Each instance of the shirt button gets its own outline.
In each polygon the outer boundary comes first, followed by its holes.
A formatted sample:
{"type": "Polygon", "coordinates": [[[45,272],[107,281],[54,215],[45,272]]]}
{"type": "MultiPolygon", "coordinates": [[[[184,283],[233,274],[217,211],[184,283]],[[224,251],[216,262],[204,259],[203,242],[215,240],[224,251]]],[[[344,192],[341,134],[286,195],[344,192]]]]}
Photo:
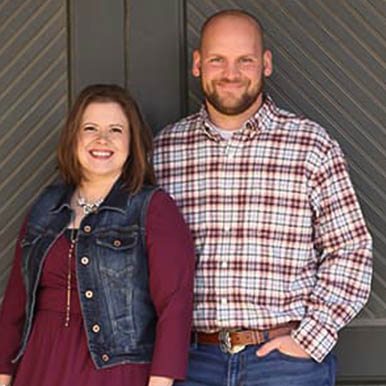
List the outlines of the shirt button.
{"type": "Polygon", "coordinates": [[[92,229],[90,225],[85,225],[83,229],[84,231],[84,232],[88,233],[91,232],[92,229]]]}
{"type": "Polygon", "coordinates": [[[113,245],[116,247],[120,247],[122,243],[121,241],[117,239],[118,240],[114,240],[113,245]]]}
{"type": "Polygon", "coordinates": [[[88,289],[85,293],[85,297],[89,299],[93,298],[93,291],[89,290],[88,289]]]}
{"type": "Polygon", "coordinates": [[[94,324],[92,327],[92,331],[95,333],[99,333],[100,331],[100,326],[98,324],[94,324]]]}
{"type": "Polygon", "coordinates": [[[226,303],[227,305],[227,298],[223,297],[225,298],[221,298],[221,304],[225,305],[226,303]]]}
{"type": "Polygon", "coordinates": [[[89,258],[87,256],[83,256],[81,259],[81,264],[83,265],[87,265],[89,262],[89,258]]]}
{"type": "Polygon", "coordinates": [[[226,262],[222,262],[221,265],[222,268],[227,268],[228,267],[228,263],[226,262]]]}
{"type": "Polygon", "coordinates": [[[110,361],[108,360],[110,359],[109,356],[107,354],[103,354],[101,357],[104,362],[110,361]]]}

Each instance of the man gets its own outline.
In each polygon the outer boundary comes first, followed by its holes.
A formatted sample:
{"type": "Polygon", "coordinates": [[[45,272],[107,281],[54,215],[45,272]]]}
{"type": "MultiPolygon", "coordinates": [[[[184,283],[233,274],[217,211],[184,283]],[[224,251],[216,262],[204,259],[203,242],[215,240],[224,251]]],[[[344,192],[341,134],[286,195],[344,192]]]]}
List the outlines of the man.
{"type": "Polygon", "coordinates": [[[371,241],[349,178],[342,153],[337,143],[316,123],[278,108],[270,97],[263,93],[264,78],[272,74],[272,53],[264,48],[262,27],[254,17],[241,10],[221,11],[209,18],[201,30],[201,48],[193,53],[193,76],[200,77],[205,100],[200,112],[167,127],[156,139],[155,164],[159,184],[174,196],[192,230],[196,248],[195,307],[189,369],[185,385],[332,385],[335,381],[335,359],[331,351],[337,340],[338,330],[348,323],[366,303],[370,291],[371,271],[371,241]]]}

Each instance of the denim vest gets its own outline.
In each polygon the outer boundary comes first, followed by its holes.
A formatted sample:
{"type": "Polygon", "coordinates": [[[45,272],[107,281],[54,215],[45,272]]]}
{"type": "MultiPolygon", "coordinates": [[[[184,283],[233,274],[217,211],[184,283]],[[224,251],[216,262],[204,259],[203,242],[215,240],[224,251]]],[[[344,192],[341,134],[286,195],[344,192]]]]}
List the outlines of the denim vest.
{"type": "MultiPolygon", "coordinates": [[[[151,362],[155,337],[156,315],[149,293],[147,252],[145,237],[145,223],[148,205],[153,194],[158,188],[147,186],[134,196],[123,190],[123,182],[119,180],[96,212],[85,216],[80,225],[75,251],[78,291],[90,354],[97,368],[103,368],[125,363],[146,363],[151,362]]],[[[20,349],[13,362],[17,361],[24,352],[31,331],[38,286],[44,261],[49,249],[63,233],[68,226],[73,215],[70,204],[74,188],[67,185],[52,185],[44,191],[30,211],[24,237],[21,241],[22,253],[22,271],[27,294],[26,319],[20,349]]]]}

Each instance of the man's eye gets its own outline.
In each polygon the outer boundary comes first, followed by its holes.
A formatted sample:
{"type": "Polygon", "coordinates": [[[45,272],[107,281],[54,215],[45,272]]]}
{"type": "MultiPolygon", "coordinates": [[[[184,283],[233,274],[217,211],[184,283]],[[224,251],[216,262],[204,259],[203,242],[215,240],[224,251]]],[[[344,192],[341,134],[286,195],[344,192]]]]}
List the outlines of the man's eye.
{"type": "Polygon", "coordinates": [[[253,62],[252,58],[241,58],[241,63],[246,63],[244,64],[248,63],[252,63],[253,62]]]}
{"type": "Polygon", "coordinates": [[[222,58],[211,58],[210,61],[212,63],[218,63],[222,62],[222,58]]]}

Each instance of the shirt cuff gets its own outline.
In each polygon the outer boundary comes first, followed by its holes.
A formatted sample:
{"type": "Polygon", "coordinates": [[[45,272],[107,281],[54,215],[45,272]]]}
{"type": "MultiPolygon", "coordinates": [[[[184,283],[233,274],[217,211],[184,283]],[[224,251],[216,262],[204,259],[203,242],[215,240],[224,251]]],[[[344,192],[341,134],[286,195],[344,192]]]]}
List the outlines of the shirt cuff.
{"type": "Polygon", "coordinates": [[[316,321],[310,317],[309,317],[302,320],[299,327],[295,330],[292,331],[291,336],[299,345],[305,351],[314,359],[318,362],[322,362],[325,357],[333,348],[337,341],[337,332],[336,332],[321,325],[316,321]]]}

